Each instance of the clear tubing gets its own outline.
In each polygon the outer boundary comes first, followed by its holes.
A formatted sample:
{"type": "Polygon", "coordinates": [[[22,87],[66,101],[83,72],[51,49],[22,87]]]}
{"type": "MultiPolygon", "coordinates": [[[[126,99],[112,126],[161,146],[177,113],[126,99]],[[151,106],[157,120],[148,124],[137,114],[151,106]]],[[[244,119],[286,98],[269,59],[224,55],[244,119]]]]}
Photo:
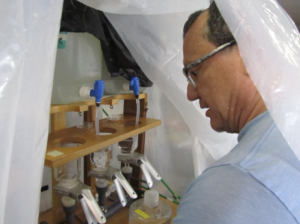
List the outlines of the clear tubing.
{"type": "Polygon", "coordinates": [[[77,171],[78,179],[80,177],[81,173],[81,159],[79,159],[81,158],[77,159],[77,171]]]}
{"type": "Polygon", "coordinates": [[[137,110],[136,113],[136,121],[135,125],[138,125],[139,124],[140,110],[140,103],[139,99],[136,99],[137,110]]]}
{"type": "MultiPolygon", "coordinates": [[[[139,99],[136,99],[137,110],[136,113],[136,120],[135,125],[138,125],[139,124],[140,110],[140,103],[139,99]]],[[[131,153],[132,153],[137,149],[138,143],[138,135],[136,135],[132,137],[133,141],[131,149],[131,153]]]]}
{"type": "Polygon", "coordinates": [[[96,135],[100,135],[99,122],[100,118],[101,120],[102,114],[102,108],[101,103],[99,107],[96,107],[95,116],[95,127],[96,135]]]}

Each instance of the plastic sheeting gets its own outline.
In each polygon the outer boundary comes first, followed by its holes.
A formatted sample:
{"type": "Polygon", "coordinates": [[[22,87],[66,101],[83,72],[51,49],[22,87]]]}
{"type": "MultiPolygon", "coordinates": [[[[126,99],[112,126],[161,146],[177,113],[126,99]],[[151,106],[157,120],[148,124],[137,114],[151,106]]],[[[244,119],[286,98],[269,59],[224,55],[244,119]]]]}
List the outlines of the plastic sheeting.
{"type": "Polygon", "coordinates": [[[275,0],[265,0],[229,1],[215,0],[229,27],[238,43],[239,48],[246,67],[251,77],[258,89],[270,113],[278,127],[298,158],[300,158],[300,87],[300,44],[299,33],[297,28],[287,14],[275,0]]]}
{"type": "Polygon", "coordinates": [[[48,132],[50,104],[56,48],[62,5],[62,1],[53,0],[43,1],[22,1],[2,0],[0,10],[0,107],[0,134],[1,138],[0,151],[0,223],[37,223],[39,212],[39,198],[40,194],[43,168],[48,132]]]}
{"type": "MultiPolygon", "coordinates": [[[[196,175],[214,160],[220,159],[236,142],[236,136],[230,136],[213,132],[207,120],[199,109],[198,102],[191,103],[186,100],[186,81],[181,73],[182,65],[182,27],[189,14],[194,11],[208,6],[208,1],[150,1],[143,0],[129,1],[124,0],[116,1],[92,1],[80,0],[86,4],[106,12],[106,16],[114,26],[146,75],[167,97],[182,116],[182,122],[187,124],[190,130],[191,136],[195,136],[195,140],[191,137],[191,142],[194,142],[193,147],[194,162],[196,175]]],[[[300,150],[300,138],[297,138],[300,122],[298,117],[299,103],[299,91],[297,87],[300,83],[299,70],[299,35],[295,26],[286,13],[275,0],[254,0],[242,1],[234,0],[226,1],[216,0],[219,8],[234,35],[237,40],[246,68],[261,94],[272,116],[292,148],[299,158],[300,150]]],[[[146,147],[146,156],[154,158],[154,154],[164,150],[168,145],[167,137],[173,130],[165,133],[165,145],[155,150],[146,147]]],[[[151,159],[160,172],[167,165],[156,159],[151,159]]],[[[178,163],[170,165],[162,175],[170,173],[178,163]]],[[[162,127],[154,130],[158,132],[170,124],[163,123],[162,127]]],[[[163,104],[155,102],[157,108],[164,108],[163,104]]],[[[172,111],[168,111],[169,116],[172,116],[172,111]]],[[[170,161],[175,163],[176,159],[170,161]]]]}
{"type": "MultiPolygon", "coordinates": [[[[209,119],[205,117],[205,111],[200,110],[199,102],[189,102],[186,97],[187,80],[182,74],[183,60],[182,48],[183,42],[182,34],[183,26],[189,15],[197,8],[205,8],[209,7],[209,1],[122,1],[123,5],[113,5],[117,2],[105,1],[98,1],[97,5],[91,1],[80,1],[90,6],[104,11],[106,15],[147,77],[154,83],[154,87],[147,90],[149,103],[147,116],[162,120],[162,125],[146,133],[145,155],[176,193],[182,194],[189,183],[209,165],[227,153],[236,143],[236,135],[231,135],[224,133],[217,133],[211,129],[209,119]],[[128,15],[129,12],[136,15],[128,15]]],[[[159,188],[160,193],[164,193],[165,187],[157,182],[155,188],[159,188]]]]}
{"type": "MultiPolygon", "coordinates": [[[[1,30],[0,41],[0,123],[1,148],[0,167],[0,223],[37,223],[40,186],[48,131],[49,106],[51,93],[57,36],[62,5],[62,1],[21,1],[1,0],[0,25],[1,30]]],[[[196,173],[227,152],[234,144],[235,136],[215,133],[211,130],[208,120],[200,110],[197,102],[190,103],[186,99],[186,79],[181,75],[182,63],[182,27],[188,16],[194,10],[208,6],[208,1],[190,0],[167,1],[151,0],[109,0],[103,1],[89,0],[90,4],[95,3],[106,11],[109,18],[141,67],[155,85],[149,95],[149,116],[163,120],[163,125],[147,133],[148,140],[146,154],[156,167],[158,161],[161,165],[158,170],[166,180],[186,175],[182,181],[175,179],[179,187],[191,178],[191,153],[193,155],[196,173]],[[167,146],[169,151],[164,150],[167,146]]],[[[299,108],[299,93],[297,87],[299,81],[299,36],[295,26],[275,0],[250,0],[246,1],[232,0],[226,1],[216,0],[220,10],[238,42],[241,54],[249,73],[264,99],[272,116],[298,157],[300,148],[298,136],[299,119],[297,115],[299,108]]]]}
{"type": "Polygon", "coordinates": [[[129,51],[117,33],[114,28],[106,17],[103,12],[87,6],[77,1],[69,0],[64,0],[63,12],[62,14],[61,27],[60,31],[77,32],[85,32],[89,33],[93,35],[101,41],[101,46],[106,66],[112,77],[121,76],[130,81],[131,77],[136,76],[140,79],[140,85],[143,87],[148,87],[152,86],[152,82],[147,78],[143,72],[139,67],[129,51]]]}
{"type": "Polygon", "coordinates": [[[138,14],[143,15],[148,15],[163,14],[179,12],[191,11],[195,11],[195,9],[208,8],[210,0],[100,0],[78,0],[88,6],[89,6],[102,11],[109,13],[128,15],[138,14]]]}
{"type": "MultiPolygon", "coordinates": [[[[187,82],[182,73],[182,27],[190,12],[177,13],[156,15],[149,15],[145,16],[141,15],[118,15],[105,13],[112,23],[135,58],[142,69],[152,82],[158,86],[160,90],[164,93],[180,113],[184,121],[188,126],[191,133],[197,137],[204,147],[208,149],[214,159],[218,159],[230,150],[232,146],[236,143],[236,136],[223,133],[217,133],[211,129],[209,119],[205,118],[204,111],[200,110],[199,101],[189,102],[186,97],[186,92],[187,82]],[[235,143],[230,143],[233,137],[235,143]],[[177,24],[173,28],[171,24],[177,24]]],[[[156,108],[163,108],[162,103],[156,108]]],[[[172,111],[169,111],[169,115],[172,116],[172,111]]],[[[196,151],[202,149],[198,148],[196,151]]]]}

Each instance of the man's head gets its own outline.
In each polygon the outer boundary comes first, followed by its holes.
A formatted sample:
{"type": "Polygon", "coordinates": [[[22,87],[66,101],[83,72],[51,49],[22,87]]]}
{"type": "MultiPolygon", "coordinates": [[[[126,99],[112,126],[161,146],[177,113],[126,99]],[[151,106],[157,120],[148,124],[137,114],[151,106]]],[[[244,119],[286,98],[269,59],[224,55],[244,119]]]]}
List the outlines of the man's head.
{"type": "Polygon", "coordinates": [[[261,113],[266,110],[265,106],[258,92],[248,74],[246,70],[233,36],[221,15],[214,1],[209,9],[202,12],[200,11],[193,13],[189,18],[184,27],[184,44],[183,48],[184,56],[184,71],[193,85],[188,84],[188,98],[190,101],[200,99],[200,108],[208,108],[206,116],[210,118],[212,128],[217,131],[226,131],[232,133],[238,133],[245,124],[261,113]]]}
{"type": "MultiPolygon", "coordinates": [[[[210,6],[208,10],[208,17],[207,24],[204,36],[206,38],[217,46],[220,46],[231,41],[235,40],[232,34],[223,18],[220,13],[217,7],[215,2],[213,2],[210,6]]],[[[198,17],[204,12],[203,10],[199,10],[190,15],[184,26],[183,33],[184,38],[186,34],[189,29],[198,17]]]]}

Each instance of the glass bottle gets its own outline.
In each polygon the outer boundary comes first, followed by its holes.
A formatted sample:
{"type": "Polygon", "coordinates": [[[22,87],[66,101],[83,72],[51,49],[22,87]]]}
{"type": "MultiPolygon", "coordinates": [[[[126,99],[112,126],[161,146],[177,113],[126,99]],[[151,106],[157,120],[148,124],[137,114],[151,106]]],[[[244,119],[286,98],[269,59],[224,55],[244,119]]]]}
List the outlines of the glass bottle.
{"type": "Polygon", "coordinates": [[[112,159],[112,148],[113,147],[109,146],[105,148],[103,148],[100,150],[95,152],[90,155],[91,161],[94,166],[94,170],[102,171],[107,170],[112,159]]]}
{"type": "Polygon", "coordinates": [[[81,171],[81,163],[80,159],[77,159],[58,167],[57,170],[57,180],[59,181],[59,185],[63,187],[70,188],[78,184],[81,171]]]}

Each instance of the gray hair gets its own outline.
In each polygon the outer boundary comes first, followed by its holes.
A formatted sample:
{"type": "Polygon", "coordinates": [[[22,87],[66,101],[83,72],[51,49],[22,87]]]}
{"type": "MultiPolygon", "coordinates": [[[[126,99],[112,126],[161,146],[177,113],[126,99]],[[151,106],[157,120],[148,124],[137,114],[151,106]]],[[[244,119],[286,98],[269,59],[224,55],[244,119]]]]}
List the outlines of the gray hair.
{"type": "MultiPolygon", "coordinates": [[[[209,8],[209,13],[207,22],[208,30],[205,36],[208,40],[217,46],[220,46],[224,44],[233,40],[235,40],[233,36],[216,5],[217,4],[213,1],[209,8]]],[[[183,32],[183,36],[185,36],[188,31],[197,18],[200,16],[203,11],[202,9],[191,14],[186,22],[184,26],[183,32]]]]}

